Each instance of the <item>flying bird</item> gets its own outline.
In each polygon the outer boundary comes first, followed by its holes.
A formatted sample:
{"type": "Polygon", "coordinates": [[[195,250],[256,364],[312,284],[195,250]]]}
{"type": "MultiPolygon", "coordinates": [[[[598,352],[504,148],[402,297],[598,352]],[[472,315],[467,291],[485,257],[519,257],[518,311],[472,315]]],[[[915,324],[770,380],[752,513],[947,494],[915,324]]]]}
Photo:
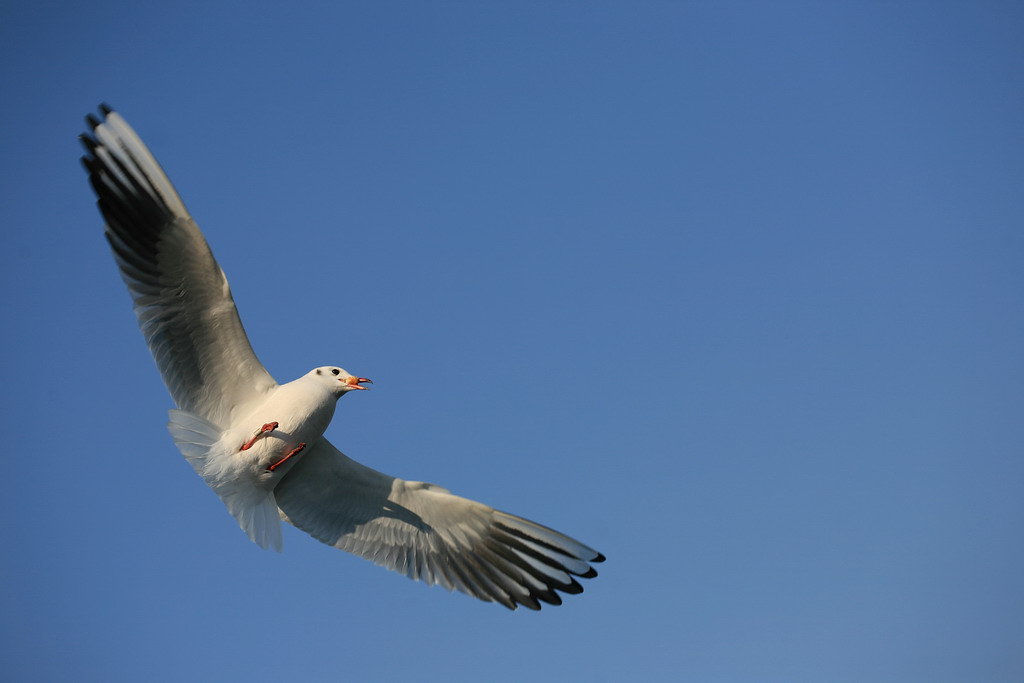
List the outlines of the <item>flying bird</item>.
{"type": "Polygon", "coordinates": [[[413,578],[511,608],[562,604],[560,593],[575,594],[584,590],[576,578],[590,579],[598,575],[592,565],[606,559],[599,552],[551,528],[456,495],[437,485],[388,476],[348,458],[323,436],[342,396],[365,389],[370,380],[332,365],[318,367],[290,382],[279,385],[258,360],[247,338],[225,277],[203,235],[165,173],[140,138],[119,114],[102,104],[100,117],[88,115],[89,131],[80,138],[87,151],[82,159],[106,224],[105,235],[132,298],[140,327],[177,409],[170,410],[168,429],[181,454],[218,496],[249,538],[264,549],[282,547],[281,519],[323,542],[413,578]]]}

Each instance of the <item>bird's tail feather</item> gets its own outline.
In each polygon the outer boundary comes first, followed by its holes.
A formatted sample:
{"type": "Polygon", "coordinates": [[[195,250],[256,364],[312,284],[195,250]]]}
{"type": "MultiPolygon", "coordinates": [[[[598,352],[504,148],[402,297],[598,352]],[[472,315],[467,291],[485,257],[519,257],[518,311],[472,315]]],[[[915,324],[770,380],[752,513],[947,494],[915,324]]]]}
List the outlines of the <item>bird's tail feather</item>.
{"type": "Polygon", "coordinates": [[[278,508],[272,491],[257,485],[238,460],[235,449],[227,449],[221,441],[222,433],[219,427],[200,417],[186,411],[170,410],[168,428],[177,447],[188,462],[221,499],[251,540],[264,549],[273,548],[279,552],[282,548],[282,538],[278,508]]]}

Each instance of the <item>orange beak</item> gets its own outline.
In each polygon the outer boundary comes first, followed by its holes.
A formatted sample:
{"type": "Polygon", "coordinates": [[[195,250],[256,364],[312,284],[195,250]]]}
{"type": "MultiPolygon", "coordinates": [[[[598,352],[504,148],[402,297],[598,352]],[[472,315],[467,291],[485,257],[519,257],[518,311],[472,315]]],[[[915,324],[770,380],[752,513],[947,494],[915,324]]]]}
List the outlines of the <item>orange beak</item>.
{"type": "Polygon", "coordinates": [[[367,383],[371,384],[373,383],[371,379],[360,377],[349,377],[342,380],[348,387],[352,389],[367,390],[368,387],[360,386],[360,383],[367,383]]]}

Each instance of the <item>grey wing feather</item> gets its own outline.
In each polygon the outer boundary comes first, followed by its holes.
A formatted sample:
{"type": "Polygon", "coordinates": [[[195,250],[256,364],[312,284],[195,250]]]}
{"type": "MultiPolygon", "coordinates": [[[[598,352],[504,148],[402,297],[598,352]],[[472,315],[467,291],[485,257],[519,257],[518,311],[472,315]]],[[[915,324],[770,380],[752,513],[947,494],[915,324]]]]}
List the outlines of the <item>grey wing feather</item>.
{"type": "Polygon", "coordinates": [[[353,553],[409,577],[463,592],[485,601],[497,602],[512,610],[519,605],[540,610],[540,603],[562,604],[557,591],[574,594],[584,590],[575,578],[591,578],[597,575],[591,564],[605,560],[600,553],[565,535],[544,526],[455,495],[440,486],[390,477],[353,461],[324,439],[306,451],[275,489],[276,500],[285,520],[325,543],[353,553]]]}
{"type": "Polygon", "coordinates": [[[243,328],[226,279],[208,245],[165,173],[139,137],[118,114],[103,106],[104,121],[88,116],[91,133],[80,137],[88,153],[82,158],[107,226],[106,236],[133,300],[139,324],[176,406],[220,425],[228,424],[232,410],[277,385],[256,357],[243,328]]]}

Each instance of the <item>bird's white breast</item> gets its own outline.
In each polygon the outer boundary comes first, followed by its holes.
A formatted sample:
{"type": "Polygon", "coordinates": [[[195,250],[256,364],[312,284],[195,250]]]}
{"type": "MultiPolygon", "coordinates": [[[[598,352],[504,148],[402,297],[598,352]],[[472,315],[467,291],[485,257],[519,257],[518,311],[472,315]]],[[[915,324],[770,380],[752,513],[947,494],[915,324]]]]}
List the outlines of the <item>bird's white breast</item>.
{"type": "MultiPolygon", "coordinates": [[[[265,401],[257,405],[241,418],[235,419],[231,428],[225,432],[224,440],[232,444],[237,441],[238,448],[255,434],[264,424],[278,422],[278,428],[263,435],[246,451],[238,450],[238,455],[259,471],[278,461],[291,450],[305,442],[307,448],[312,447],[322,436],[334,415],[337,399],[320,384],[301,378],[293,382],[275,387],[268,395],[265,401]]],[[[278,479],[295,463],[290,462],[274,473],[273,479],[278,479]]]]}

